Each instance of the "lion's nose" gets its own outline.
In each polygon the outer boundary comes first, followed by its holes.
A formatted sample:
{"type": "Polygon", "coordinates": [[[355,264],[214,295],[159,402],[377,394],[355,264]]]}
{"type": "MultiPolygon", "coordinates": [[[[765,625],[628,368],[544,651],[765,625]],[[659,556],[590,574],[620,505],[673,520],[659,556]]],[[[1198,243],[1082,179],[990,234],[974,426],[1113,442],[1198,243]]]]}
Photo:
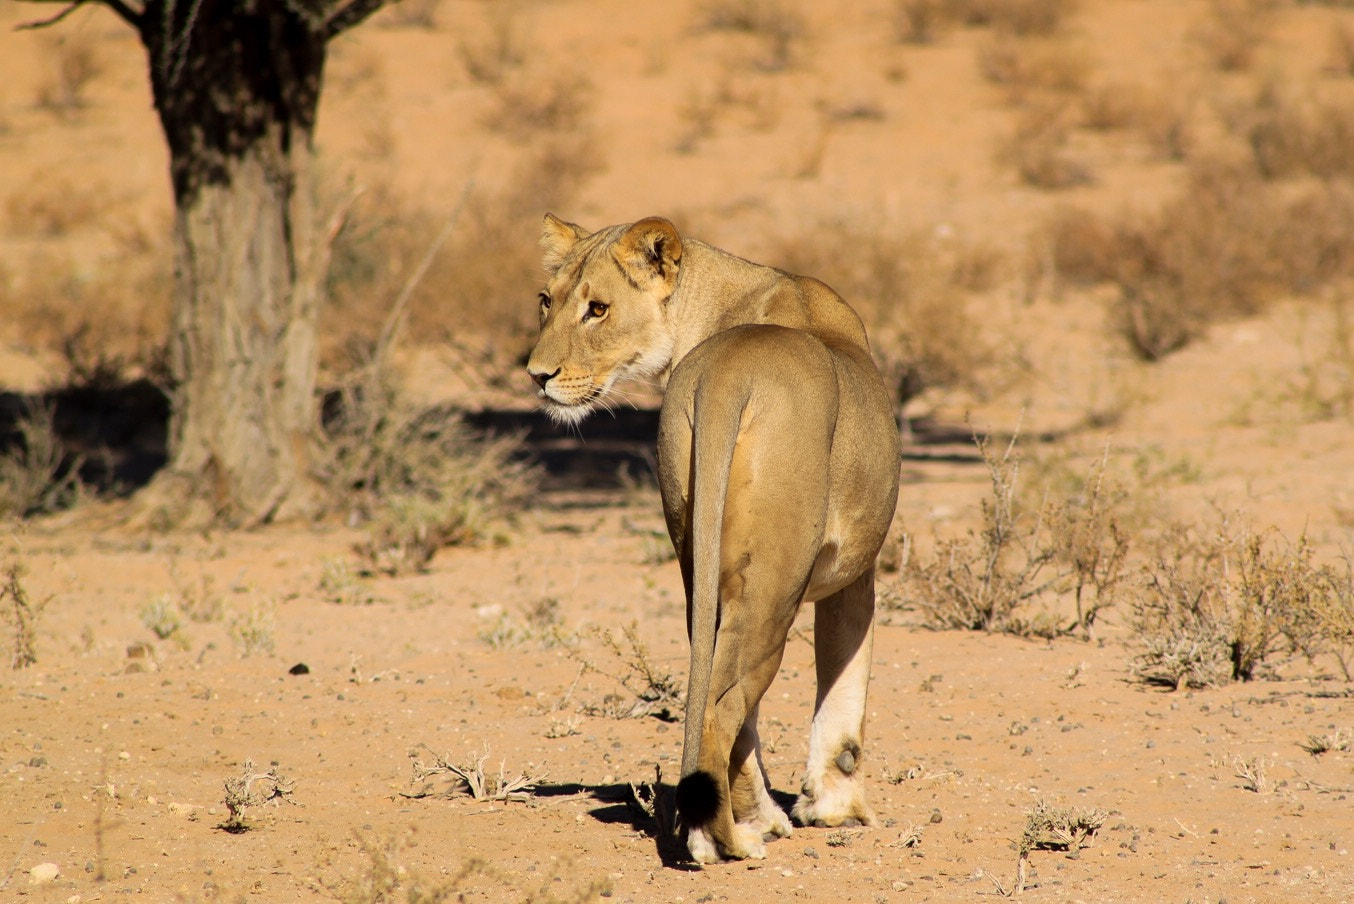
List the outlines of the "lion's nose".
{"type": "Polygon", "coordinates": [[[529,368],[528,373],[541,389],[545,388],[547,383],[560,372],[559,367],[552,372],[548,372],[529,368]]]}

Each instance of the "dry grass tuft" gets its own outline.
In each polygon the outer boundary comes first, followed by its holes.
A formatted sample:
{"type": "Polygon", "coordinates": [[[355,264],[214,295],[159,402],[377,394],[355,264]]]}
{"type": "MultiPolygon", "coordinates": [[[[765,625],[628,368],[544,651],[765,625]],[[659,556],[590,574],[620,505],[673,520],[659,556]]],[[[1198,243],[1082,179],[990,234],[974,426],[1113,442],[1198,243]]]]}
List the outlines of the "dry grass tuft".
{"type": "Polygon", "coordinates": [[[249,608],[235,614],[230,620],[228,627],[230,636],[240,649],[242,656],[247,657],[257,653],[272,654],[275,650],[276,608],[274,604],[257,600],[249,608]]]}
{"type": "Polygon", "coordinates": [[[274,806],[283,802],[289,802],[295,786],[295,782],[279,774],[276,762],[265,772],[258,772],[252,760],[243,761],[241,775],[225,780],[224,785],[225,792],[224,803],[228,812],[227,819],[218,827],[228,832],[236,834],[248,831],[250,826],[246,820],[246,811],[265,806],[274,806]]]}
{"type": "Polygon", "coordinates": [[[614,666],[600,667],[585,656],[579,647],[566,648],[566,654],[580,663],[580,677],[590,671],[610,678],[624,690],[625,694],[608,694],[600,703],[583,705],[585,713],[617,719],[654,717],[666,722],[679,720],[686,704],[682,680],[655,665],[651,659],[647,647],[639,636],[636,622],[622,628],[623,645],[609,629],[599,629],[594,633],[620,668],[616,671],[614,666]]]}
{"type": "Polygon", "coordinates": [[[504,770],[504,765],[500,763],[497,775],[485,772],[485,764],[490,755],[487,748],[474,758],[463,764],[454,763],[448,756],[436,754],[426,743],[408,751],[412,762],[411,791],[401,795],[413,799],[466,795],[473,799],[504,802],[527,801],[538,783],[544,780],[544,775],[520,773],[509,777],[504,770]],[[420,759],[421,752],[430,755],[431,761],[420,759]],[[441,791],[435,789],[439,783],[445,784],[441,791]]]}
{"type": "Polygon", "coordinates": [[[23,582],[26,572],[25,566],[15,557],[6,562],[0,575],[0,606],[6,619],[12,623],[11,668],[16,670],[37,664],[36,623],[48,600],[34,603],[29,596],[23,582]]]}
{"type": "Polygon", "coordinates": [[[1019,36],[1047,36],[1061,29],[1077,8],[1078,0],[946,0],[946,5],[954,16],[969,25],[983,25],[990,26],[999,31],[1019,36]]]}
{"type": "Polygon", "coordinates": [[[337,873],[338,879],[320,878],[317,883],[340,904],[390,904],[402,900],[414,904],[435,904],[465,900],[465,886],[472,877],[488,871],[483,861],[472,859],[450,874],[430,879],[403,864],[405,853],[418,846],[415,827],[401,833],[375,838],[358,833],[354,833],[355,845],[364,862],[359,869],[339,869],[329,851],[322,854],[317,865],[317,873],[337,873]]]}

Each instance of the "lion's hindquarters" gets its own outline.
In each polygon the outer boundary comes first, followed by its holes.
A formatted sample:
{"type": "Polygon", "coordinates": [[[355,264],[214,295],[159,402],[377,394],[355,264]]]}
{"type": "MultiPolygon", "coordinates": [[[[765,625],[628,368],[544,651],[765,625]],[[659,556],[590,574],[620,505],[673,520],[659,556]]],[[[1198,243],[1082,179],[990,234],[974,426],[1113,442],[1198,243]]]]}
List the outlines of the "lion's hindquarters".
{"type": "Polygon", "coordinates": [[[660,439],[660,473],[668,515],[680,550],[690,550],[692,564],[685,568],[692,629],[692,694],[679,804],[685,826],[702,829],[691,849],[700,858],[709,837],[725,857],[759,856],[761,834],[785,834],[789,825],[766,810],[760,770],[731,762],[738,737],[749,730],[748,720],[778,670],[787,636],[821,547],[827,508],[828,467],[836,409],[831,362],[822,344],[804,334],[778,328],[760,328],[723,333],[694,351],[673,376],[665,403],[660,439]],[[719,628],[709,647],[700,625],[713,623],[717,613],[719,628]]]}

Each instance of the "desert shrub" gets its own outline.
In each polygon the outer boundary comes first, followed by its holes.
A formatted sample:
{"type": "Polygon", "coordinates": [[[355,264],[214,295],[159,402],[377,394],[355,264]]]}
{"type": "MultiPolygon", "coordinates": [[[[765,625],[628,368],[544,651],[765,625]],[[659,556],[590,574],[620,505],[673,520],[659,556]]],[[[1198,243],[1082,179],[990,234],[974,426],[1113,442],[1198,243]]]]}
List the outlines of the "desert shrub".
{"type": "Polygon", "coordinates": [[[67,179],[34,180],[8,196],[5,203],[6,218],[11,230],[18,234],[50,238],[63,237],[99,222],[111,204],[105,190],[92,189],[88,186],[77,191],[67,179]]]}
{"type": "Polygon", "coordinates": [[[1332,29],[1330,42],[1329,61],[1326,67],[1327,71],[1344,77],[1354,77],[1354,24],[1347,22],[1337,23],[1332,29]]]}
{"type": "Polygon", "coordinates": [[[497,776],[484,769],[490,753],[486,747],[478,756],[459,762],[453,761],[450,756],[437,754],[425,744],[409,750],[412,772],[411,791],[402,795],[408,798],[419,799],[437,796],[449,798],[464,795],[476,800],[506,801],[527,801],[537,784],[544,780],[544,776],[526,773],[508,776],[500,762],[497,776]],[[432,759],[424,760],[419,757],[426,752],[432,759]]]}
{"type": "Polygon", "coordinates": [[[54,512],[70,507],[82,496],[83,488],[79,475],[80,460],[68,454],[54,427],[54,407],[48,404],[32,403],[18,418],[15,424],[16,436],[0,447],[0,519],[25,518],[54,512]]]}
{"type": "Polygon", "coordinates": [[[1050,220],[1040,238],[1058,275],[1079,282],[1112,281],[1120,290],[1112,311],[1115,327],[1139,357],[1154,361],[1187,344],[1212,322],[1229,317],[1252,314],[1283,293],[1308,293],[1354,272],[1349,236],[1354,217],[1354,189],[1340,182],[1303,186],[1268,184],[1251,167],[1209,160],[1192,167],[1184,190],[1157,212],[1136,214],[1107,222],[1085,212],[1061,211],[1050,220]]]}
{"type": "Polygon", "coordinates": [[[885,229],[850,223],[824,223],[804,237],[784,237],[774,245],[769,258],[776,266],[823,280],[841,294],[865,322],[877,360],[899,407],[926,389],[939,386],[972,386],[993,356],[966,304],[966,292],[989,289],[1001,267],[1000,257],[989,248],[918,231],[900,236],[885,229]]]}
{"type": "Polygon", "coordinates": [[[1075,608],[1075,619],[1069,630],[1078,631],[1088,640],[1093,636],[1095,623],[1101,610],[1113,605],[1120,587],[1128,576],[1128,555],[1131,544],[1130,534],[1122,525],[1118,511],[1128,494],[1110,481],[1106,472],[1110,455],[1107,447],[1104,455],[1094,463],[1079,492],[1070,500],[1052,503],[1048,518],[1048,542],[1063,576],[1063,584],[1070,586],[1075,608]]]}
{"type": "Polygon", "coordinates": [[[1073,123],[1070,118],[1071,108],[1057,100],[1032,103],[1020,112],[1012,135],[999,151],[999,159],[1015,168],[1023,183],[1036,188],[1054,190],[1074,187],[1091,182],[1091,175],[1086,165],[1069,152],[1068,145],[1073,123]]]}
{"type": "Polygon", "coordinates": [[[1015,436],[999,454],[992,449],[989,439],[974,437],[988,469],[992,493],[981,501],[981,527],[961,538],[941,540],[929,561],[908,561],[903,579],[912,590],[927,624],[939,628],[961,629],[1050,635],[1057,632],[1056,623],[1046,616],[1027,620],[1019,610],[1054,587],[1056,580],[1052,573],[1054,553],[1045,540],[1042,512],[1028,513],[1019,512],[1015,503],[1021,463],[1015,453],[1015,436]]]}
{"type": "Polygon", "coordinates": [[[1101,82],[1087,88],[1080,96],[1081,125],[1096,131],[1133,130],[1143,139],[1155,158],[1179,162],[1186,159],[1195,143],[1194,130],[1197,118],[1194,113],[1195,102],[1190,91],[1181,91],[1179,85],[1151,88],[1141,84],[1120,82],[1101,82]]]}
{"type": "Polygon", "coordinates": [[[991,491],[980,503],[980,526],[961,537],[940,541],[929,557],[907,555],[899,582],[881,605],[886,609],[916,607],[929,627],[1011,633],[1044,637],[1074,636],[1092,640],[1100,613],[1121,602],[1134,575],[1129,557],[1141,531],[1131,525],[1133,495],[1110,473],[1109,448],[1086,469],[1021,459],[1013,436],[999,455],[991,446],[990,438],[974,437],[988,473],[991,491]],[[1072,615],[1058,610],[1059,600],[1071,601],[1072,615]],[[1033,475],[1024,468],[1027,464],[1035,465],[1033,475]]]}
{"type": "Polygon", "coordinates": [[[437,408],[420,410],[377,379],[348,386],[331,405],[327,422],[327,461],[323,476],[332,493],[333,504],[367,525],[368,536],[357,549],[374,569],[394,575],[422,569],[440,547],[498,539],[509,520],[527,504],[538,482],[535,468],[517,457],[520,442],[514,437],[480,437],[468,430],[455,411],[437,408]]]}
{"type": "Polygon", "coordinates": [[[1063,38],[1023,39],[1000,32],[980,47],[978,60],[981,73],[986,80],[1003,88],[1011,102],[1022,102],[1033,96],[1049,93],[1071,95],[1080,93],[1084,88],[1089,70],[1087,59],[1079,47],[1063,38]]]}
{"type": "Polygon", "coordinates": [[[761,49],[752,61],[754,67],[769,71],[780,71],[793,65],[797,47],[808,31],[807,22],[798,7],[783,0],[705,0],[698,9],[697,16],[701,26],[710,30],[742,33],[758,39],[761,49]]]}
{"type": "Polygon", "coordinates": [[[1206,14],[1193,28],[1190,36],[1214,68],[1225,72],[1248,70],[1270,31],[1277,0],[1210,0],[1206,14]]]}
{"type": "Polygon", "coordinates": [[[1329,566],[1321,573],[1328,592],[1313,597],[1314,610],[1317,632],[1327,649],[1336,659],[1346,680],[1354,680],[1354,557],[1346,551],[1340,567],[1329,566]]]}
{"type": "Polygon", "coordinates": [[[1168,533],[1159,552],[1145,566],[1143,587],[1134,602],[1134,627],[1145,648],[1135,661],[1135,673],[1143,680],[1176,688],[1210,686],[1233,680],[1248,681],[1263,676],[1297,655],[1311,659],[1329,648],[1331,637],[1327,613],[1338,611],[1343,588],[1339,573],[1313,561],[1313,550],[1304,536],[1292,544],[1275,531],[1256,533],[1246,530],[1235,532],[1225,521],[1218,530],[1202,537],[1184,528],[1168,533]]]}
{"type": "Polygon", "coordinates": [[[1323,178],[1354,176],[1354,100],[1324,97],[1310,89],[1269,79],[1261,86],[1254,101],[1235,116],[1237,128],[1242,131],[1251,149],[1257,169],[1264,178],[1273,179],[1297,175],[1311,175],[1323,178]]]}
{"type": "Polygon", "coordinates": [[[1019,896],[1027,889],[1030,853],[1037,850],[1051,850],[1075,852],[1091,845],[1109,815],[1099,809],[1068,808],[1056,807],[1040,799],[1026,815],[1026,825],[1016,846],[1018,861],[1013,888],[1008,891],[996,878],[992,877],[1001,896],[1019,896]]]}
{"type": "Polygon", "coordinates": [[[1021,36],[1044,36],[1059,30],[1077,6],[1077,0],[944,0],[950,16],[971,26],[990,26],[998,30],[1021,36]]]}
{"type": "Polygon", "coordinates": [[[517,18],[518,6],[511,1],[485,5],[487,20],[484,28],[477,32],[463,33],[458,39],[459,54],[468,74],[476,82],[493,85],[503,81],[507,73],[521,66],[528,58],[530,53],[517,18]]]}
{"type": "MultiPolygon", "coordinates": [[[[78,369],[84,364],[86,374],[94,371],[100,361],[157,378],[161,370],[171,306],[172,256],[166,244],[131,227],[116,237],[113,256],[95,261],[75,253],[42,252],[31,258],[22,276],[16,276],[6,288],[5,315],[27,347],[53,351],[64,357],[70,370],[66,380],[72,383],[91,382],[78,369]]],[[[64,223],[67,216],[99,218],[103,215],[90,209],[81,214],[85,201],[68,202],[43,193],[50,201],[50,209],[38,215],[40,219],[51,216],[64,223]]]]}
{"type": "Polygon", "coordinates": [[[545,73],[517,71],[494,84],[495,107],[486,117],[486,125],[518,141],[536,139],[544,133],[561,132],[579,128],[591,105],[592,85],[584,74],[545,73]]]}
{"type": "Polygon", "coordinates": [[[952,21],[946,8],[946,0],[895,0],[892,9],[892,23],[895,35],[900,42],[922,44],[930,43],[937,39],[942,29],[952,21]]]}

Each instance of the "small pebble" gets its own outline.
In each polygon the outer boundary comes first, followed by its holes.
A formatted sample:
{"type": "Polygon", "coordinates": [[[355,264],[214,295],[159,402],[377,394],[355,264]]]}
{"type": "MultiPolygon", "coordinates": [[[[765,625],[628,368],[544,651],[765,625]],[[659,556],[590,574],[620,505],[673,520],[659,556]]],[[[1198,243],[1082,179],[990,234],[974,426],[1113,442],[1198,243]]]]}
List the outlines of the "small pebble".
{"type": "Polygon", "coordinates": [[[60,869],[58,865],[50,862],[46,862],[35,866],[29,870],[30,876],[30,884],[35,885],[45,884],[53,881],[60,875],[60,869]]]}

